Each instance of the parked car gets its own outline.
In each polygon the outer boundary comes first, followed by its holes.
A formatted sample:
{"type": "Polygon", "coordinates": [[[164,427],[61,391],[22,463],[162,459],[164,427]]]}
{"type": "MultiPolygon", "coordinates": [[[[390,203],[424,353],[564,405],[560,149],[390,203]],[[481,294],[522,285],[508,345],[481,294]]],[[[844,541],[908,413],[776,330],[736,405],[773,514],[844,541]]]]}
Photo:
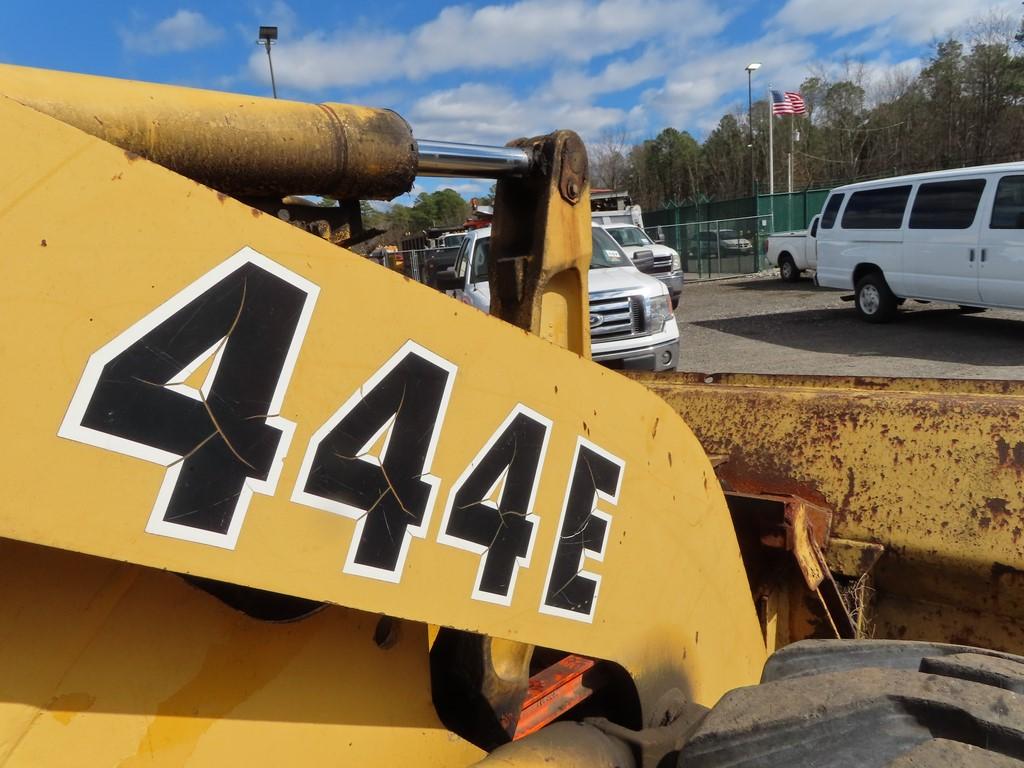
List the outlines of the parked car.
{"type": "Polygon", "coordinates": [[[817,237],[820,215],[814,217],[808,230],[771,234],[766,241],[766,259],[771,265],[779,268],[781,279],[786,282],[796,282],[803,271],[817,269],[817,237]]]}
{"type": "Polygon", "coordinates": [[[673,308],[677,308],[683,286],[684,275],[680,256],[675,250],[661,243],[656,243],[640,228],[631,223],[602,224],[604,230],[610,235],[640,270],[662,281],[668,289],[671,299],[673,308]],[[648,261],[646,257],[648,253],[652,258],[648,261]]]}
{"type": "Polygon", "coordinates": [[[705,230],[697,233],[697,244],[702,255],[715,254],[722,256],[739,256],[752,255],[754,250],[751,241],[736,230],[730,229],[721,229],[719,230],[705,230]]]}
{"type": "Polygon", "coordinates": [[[437,248],[456,248],[461,245],[463,239],[465,238],[466,231],[449,233],[436,238],[434,246],[437,248]]]}
{"type": "MultiPolygon", "coordinates": [[[[613,368],[660,371],[676,369],[679,351],[679,329],[674,317],[668,288],[660,281],[638,271],[612,237],[595,224],[592,228],[592,256],[589,277],[589,298],[592,359],[613,368]]],[[[490,304],[487,264],[490,248],[490,227],[468,232],[455,261],[454,268],[438,274],[438,287],[466,303],[488,313],[490,304]]]]}
{"type": "Polygon", "coordinates": [[[818,262],[817,281],[821,286],[852,290],[859,315],[868,322],[887,322],[895,317],[899,304],[908,299],[949,302],[969,311],[992,307],[1024,309],[1024,162],[925,173],[850,185],[834,189],[823,209],[818,236],[818,262]]]}

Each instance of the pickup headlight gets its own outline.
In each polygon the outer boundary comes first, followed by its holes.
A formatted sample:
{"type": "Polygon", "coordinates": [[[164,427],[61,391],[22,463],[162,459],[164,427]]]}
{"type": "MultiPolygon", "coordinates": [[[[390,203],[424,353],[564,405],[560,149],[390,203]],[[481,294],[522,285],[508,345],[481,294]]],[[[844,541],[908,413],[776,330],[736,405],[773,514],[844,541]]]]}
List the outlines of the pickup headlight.
{"type": "Polygon", "coordinates": [[[663,329],[666,322],[674,319],[669,294],[659,296],[645,299],[645,309],[648,319],[648,326],[652,332],[659,332],[663,329]]]}
{"type": "Polygon", "coordinates": [[[673,250],[671,258],[671,264],[670,271],[674,272],[681,271],[682,267],[680,255],[673,250]]]}

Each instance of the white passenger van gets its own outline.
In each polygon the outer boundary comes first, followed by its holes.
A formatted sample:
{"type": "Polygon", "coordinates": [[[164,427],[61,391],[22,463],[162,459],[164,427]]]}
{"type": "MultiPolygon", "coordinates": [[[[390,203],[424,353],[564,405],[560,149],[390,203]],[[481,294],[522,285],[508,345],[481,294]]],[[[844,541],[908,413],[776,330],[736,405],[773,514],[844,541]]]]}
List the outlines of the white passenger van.
{"type": "Polygon", "coordinates": [[[969,311],[992,307],[1024,309],[1024,161],[912,175],[849,185],[833,190],[822,211],[818,236],[818,285],[853,290],[858,314],[870,323],[891,321],[904,299],[949,302],[969,311]]]}

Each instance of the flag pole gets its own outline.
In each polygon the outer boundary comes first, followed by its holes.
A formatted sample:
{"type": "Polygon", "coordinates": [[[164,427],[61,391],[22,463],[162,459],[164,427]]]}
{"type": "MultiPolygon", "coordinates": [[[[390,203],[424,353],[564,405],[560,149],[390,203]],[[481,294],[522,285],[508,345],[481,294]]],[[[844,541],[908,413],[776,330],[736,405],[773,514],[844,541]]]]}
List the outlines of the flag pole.
{"type": "Polygon", "coordinates": [[[794,139],[794,125],[796,115],[790,115],[791,138],[790,149],[788,156],[788,193],[792,195],[793,171],[794,139]]]}
{"type": "Polygon", "coordinates": [[[768,90],[768,97],[769,145],[769,194],[774,195],[774,156],[773,133],[774,114],[773,106],[773,97],[771,89],[771,83],[769,83],[768,90]]]}

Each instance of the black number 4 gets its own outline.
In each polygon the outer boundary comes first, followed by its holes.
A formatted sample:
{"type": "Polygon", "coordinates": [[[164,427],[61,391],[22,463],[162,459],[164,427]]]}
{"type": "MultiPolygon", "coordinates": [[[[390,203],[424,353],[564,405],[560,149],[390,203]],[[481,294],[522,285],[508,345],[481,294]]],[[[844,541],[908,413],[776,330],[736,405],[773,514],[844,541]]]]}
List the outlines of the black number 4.
{"type": "Polygon", "coordinates": [[[450,492],[440,530],[439,541],[480,555],[480,563],[472,595],[474,599],[506,605],[511,605],[518,569],[530,565],[538,518],[532,512],[552,424],[550,420],[520,404],[507,417],[455,484],[450,492]]]}
{"type": "Polygon", "coordinates": [[[60,436],[160,464],[167,469],[147,526],[147,532],[228,548],[235,546],[252,493],[273,494],[295,425],[277,416],[310,318],[319,288],[247,247],[176,295],[91,356],[59,431],[60,436]]]}
{"type": "Polygon", "coordinates": [[[439,479],[429,474],[437,442],[457,370],[456,366],[410,340],[393,356],[313,435],[301,467],[292,501],[358,520],[343,571],[395,583],[399,582],[412,537],[423,538],[436,500],[439,479]]]}

